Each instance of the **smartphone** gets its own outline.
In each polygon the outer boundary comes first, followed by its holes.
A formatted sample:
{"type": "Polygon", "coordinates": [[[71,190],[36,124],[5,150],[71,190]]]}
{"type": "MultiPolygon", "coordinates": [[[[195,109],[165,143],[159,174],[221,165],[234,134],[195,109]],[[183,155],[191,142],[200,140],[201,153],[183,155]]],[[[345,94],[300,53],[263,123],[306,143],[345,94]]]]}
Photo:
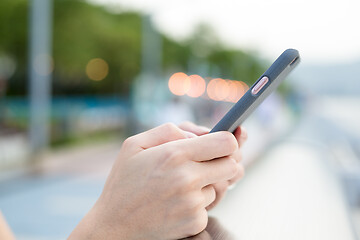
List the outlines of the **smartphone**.
{"type": "Polygon", "coordinates": [[[269,96],[279,85],[290,72],[299,64],[300,60],[300,56],[298,51],[294,49],[286,49],[265,72],[249,89],[229,111],[225,115],[214,127],[210,132],[227,131],[234,132],[237,127],[244,122],[249,115],[263,102],[265,98],[269,96]]]}

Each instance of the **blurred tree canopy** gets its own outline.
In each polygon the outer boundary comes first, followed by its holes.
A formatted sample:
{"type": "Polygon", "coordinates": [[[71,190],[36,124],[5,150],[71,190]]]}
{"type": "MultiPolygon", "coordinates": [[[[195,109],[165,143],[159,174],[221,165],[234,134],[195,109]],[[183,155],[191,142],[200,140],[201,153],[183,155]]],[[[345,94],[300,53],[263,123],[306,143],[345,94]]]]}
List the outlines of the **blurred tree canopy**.
{"type": "MultiPolygon", "coordinates": [[[[141,70],[141,34],[142,14],[135,12],[126,12],[116,13],[108,11],[105,7],[94,5],[82,0],[54,0],[53,51],[54,68],[53,73],[53,94],[117,94],[127,96],[132,82],[141,70]],[[87,63],[94,58],[102,58],[109,64],[109,73],[103,81],[93,81],[88,78],[85,72],[87,63]]],[[[191,37],[186,41],[178,42],[162,34],[163,42],[163,72],[174,71],[189,71],[189,63],[207,64],[210,69],[217,69],[218,76],[209,76],[241,80],[249,83],[255,80],[264,69],[261,63],[252,55],[239,50],[229,49],[223,46],[217,39],[213,31],[207,25],[200,25],[191,37]]],[[[10,77],[8,87],[8,95],[23,95],[27,93],[28,17],[29,0],[0,0],[0,57],[4,55],[13,59],[16,65],[16,70],[14,75],[10,77]]]]}

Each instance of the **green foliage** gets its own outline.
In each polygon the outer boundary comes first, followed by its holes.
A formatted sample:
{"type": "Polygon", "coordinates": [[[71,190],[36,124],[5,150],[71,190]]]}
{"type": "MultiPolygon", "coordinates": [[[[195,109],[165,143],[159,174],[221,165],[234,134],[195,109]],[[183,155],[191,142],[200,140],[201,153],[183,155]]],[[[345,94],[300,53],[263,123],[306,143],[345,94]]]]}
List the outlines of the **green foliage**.
{"type": "Polygon", "coordinates": [[[140,15],[136,13],[112,14],[101,7],[91,5],[83,1],[64,0],[62,1],[55,1],[54,28],[54,50],[55,68],[54,75],[56,76],[55,83],[58,86],[54,89],[60,93],[74,92],[77,93],[103,93],[115,92],[125,94],[129,89],[131,81],[139,72],[140,68],[140,53],[141,39],[140,32],[141,26],[140,15]],[[85,73],[86,64],[93,58],[103,58],[109,65],[109,74],[102,82],[94,82],[88,79],[85,73]]]}
{"type": "MultiPolygon", "coordinates": [[[[142,17],[140,13],[132,12],[113,13],[100,6],[96,6],[81,0],[54,0],[53,47],[54,68],[53,75],[53,94],[107,94],[112,93],[124,95],[128,94],[133,80],[140,73],[141,51],[141,23],[142,17]],[[109,73],[103,81],[93,81],[88,78],[85,72],[87,63],[94,58],[102,58],[109,64],[109,73]]],[[[213,31],[208,26],[201,24],[187,42],[180,43],[163,35],[163,71],[189,71],[189,62],[209,65],[211,69],[219,69],[217,77],[229,78],[246,81],[253,81],[264,70],[258,60],[251,55],[238,50],[230,50],[223,47],[213,31]]],[[[28,18],[29,0],[1,0],[0,5],[0,53],[12,57],[16,62],[17,67],[16,72],[9,82],[8,95],[26,95],[28,30],[28,18]]]]}
{"type": "Polygon", "coordinates": [[[10,85],[10,91],[22,92],[26,92],[26,78],[25,78],[27,70],[26,68],[27,60],[28,31],[27,30],[28,8],[28,0],[2,0],[0,3],[0,55],[6,55],[16,61],[16,67],[17,69],[14,75],[10,85]]]}

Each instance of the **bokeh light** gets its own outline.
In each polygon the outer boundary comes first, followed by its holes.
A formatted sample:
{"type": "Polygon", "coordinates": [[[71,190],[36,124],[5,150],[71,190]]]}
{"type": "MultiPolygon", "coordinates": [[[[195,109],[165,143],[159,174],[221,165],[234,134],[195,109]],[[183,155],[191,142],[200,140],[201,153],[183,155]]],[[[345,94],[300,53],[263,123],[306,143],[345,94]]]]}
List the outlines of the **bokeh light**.
{"type": "Polygon", "coordinates": [[[176,95],[180,96],[186,94],[189,90],[191,86],[191,82],[189,77],[187,74],[180,72],[176,73],[174,73],[170,78],[168,83],[169,89],[174,95],[176,95]]]}
{"type": "Polygon", "coordinates": [[[206,92],[209,99],[217,101],[236,102],[242,97],[249,88],[245,82],[239,81],[226,79],[216,78],[212,79],[208,77],[204,78],[198,75],[192,75],[188,76],[186,73],[179,72],[172,75],[169,80],[168,85],[171,92],[175,95],[181,96],[186,94],[191,97],[196,98],[202,96],[206,92]],[[205,83],[209,80],[208,84],[205,83]]]}
{"type": "Polygon", "coordinates": [[[207,94],[210,99],[217,101],[220,99],[217,98],[216,91],[217,85],[220,80],[221,79],[215,78],[217,79],[213,79],[208,83],[207,90],[207,94]]]}
{"type": "Polygon", "coordinates": [[[243,89],[243,94],[244,94],[249,90],[249,86],[244,82],[242,81],[238,81],[238,83],[240,83],[242,85],[243,89]]]}
{"type": "Polygon", "coordinates": [[[228,80],[227,80],[229,88],[229,93],[227,97],[226,96],[225,101],[232,102],[237,102],[239,98],[241,89],[240,90],[239,86],[236,81],[228,80]]]}
{"type": "Polygon", "coordinates": [[[189,76],[190,82],[190,89],[188,90],[186,94],[191,97],[195,97],[193,98],[200,97],[205,92],[206,86],[205,80],[200,76],[198,75],[191,75],[189,76]]]}
{"type": "Polygon", "coordinates": [[[88,77],[92,80],[96,81],[100,81],[104,79],[108,75],[109,69],[109,67],[106,61],[100,58],[94,58],[89,61],[86,67],[86,73],[88,77]]]}
{"type": "Polygon", "coordinates": [[[215,93],[218,100],[219,101],[225,100],[229,94],[230,90],[229,89],[229,85],[227,81],[223,79],[219,78],[216,86],[215,93]]]}
{"type": "Polygon", "coordinates": [[[237,102],[245,93],[249,88],[245,83],[241,81],[230,80],[226,80],[219,78],[215,78],[217,79],[212,79],[209,83],[207,87],[207,94],[210,99],[217,101],[237,102]]]}
{"type": "Polygon", "coordinates": [[[238,101],[245,93],[248,89],[248,88],[247,84],[241,81],[231,81],[230,86],[231,84],[231,88],[235,88],[237,90],[230,90],[232,91],[231,93],[226,100],[234,103],[238,101]]]}

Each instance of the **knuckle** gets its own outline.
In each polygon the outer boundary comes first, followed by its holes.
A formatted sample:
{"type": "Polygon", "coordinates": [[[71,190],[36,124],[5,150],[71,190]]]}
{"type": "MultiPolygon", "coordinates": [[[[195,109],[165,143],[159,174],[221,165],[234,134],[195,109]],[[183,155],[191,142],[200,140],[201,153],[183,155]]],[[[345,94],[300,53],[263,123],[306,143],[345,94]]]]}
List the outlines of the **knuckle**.
{"type": "Polygon", "coordinates": [[[236,173],[240,176],[238,177],[241,178],[245,175],[245,169],[243,165],[241,164],[237,164],[238,166],[238,173],[236,173]]]}
{"type": "Polygon", "coordinates": [[[229,184],[231,185],[233,184],[242,178],[243,178],[244,174],[245,174],[245,170],[244,168],[241,164],[237,164],[239,165],[239,170],[237,174],[232,178],[229,180],[229,184]]]}
{"type": "Polygon", "coordinates": [[[132,148],[137,145],[136,144],[137,141],[135,136],[131,136],[124,140],[122,147],[128,149],[128,148],[132,148]]]}
{"type": "Polygon", "coordinates": [[[235,152],[238,148],[238,144],[236,139],[232,133],[228,132],[224,132],[222,142],[223,140],[224,145],[225,145],[229,148],[229,152],[235,152]]]}
{"type": "Polygon", "coordinates": [[[220,182],[215,184],[216,188],[216,191],[215,198],[217,197],[221,197],[226,191],[228,187],[228,182],[226,181],[222,181],[220,182]]]}
{"type": "Polygon", "coordinates": [[[160,127],[162,131],[163,132],[168,135],[170,136],[174,136],[178,139],[182,139],[187,137],[186,136],[183,130],[181,129],[173,123],[166,123],[160,126],[160,127]]]}
{"type": "MultiPolygon", "coordinates": [[[[199,186],[199,182],[200,180],[198,177],[187,170],[183,169],[178,171],[174,179],[174,184],[173,186],[178,190],[176,191],[185,196],[187,196],[193,190],[197,187],[199,186]]],[[[190,204],[185,204],[188,205],[190,204]]]]}
{"type": "Polygon", "coordinates": [[[208,217],[207,213],[205,209],[202,209],[202,210],[195,214],[193,218],[189,221],[189,224],[187,228],[187,232],[189,236],[192,236],[197,234],[204,230],[206,228],[208,221],[208,217]]]}
{"type": "Polygon", "coordinates": [[[237,150],[233,155],[233,156],[237,163],[240,163],[242,160],[243,156],[241,151],[239,150],[237,150]]]}
{"type": "Polygon", "coordinates": [[[198,186],[199,180],[199,179],[196,175],[189,173],[191,172],[186,171],[185,173],[185,170],[182,174],[181,178],[182,188],[183,190],[188,191],[189,189],[193,189],[194,187],[198,186]]]}
{"type": "Polygon", "coordinates": [[[213,202],[216,198],[216,191],[214,186],[212,185],[210,189],[210,200],[213,202]]]}
{"type": "Polygon", "coordinates": [[[229,169],[229,171],[232,176],[235,176],[239,171],[240,166],[241,165],[237,164],[236,160],[231,157],[227,157],[227,162],[229,169]]]}
{"type": "Polygon", "coordinates": [[[179,128],[173,123],[166,123],[161,126],[161,127],[165,132],[170,134],[173,133],[177,133],[179,132],[179,128]]]}

